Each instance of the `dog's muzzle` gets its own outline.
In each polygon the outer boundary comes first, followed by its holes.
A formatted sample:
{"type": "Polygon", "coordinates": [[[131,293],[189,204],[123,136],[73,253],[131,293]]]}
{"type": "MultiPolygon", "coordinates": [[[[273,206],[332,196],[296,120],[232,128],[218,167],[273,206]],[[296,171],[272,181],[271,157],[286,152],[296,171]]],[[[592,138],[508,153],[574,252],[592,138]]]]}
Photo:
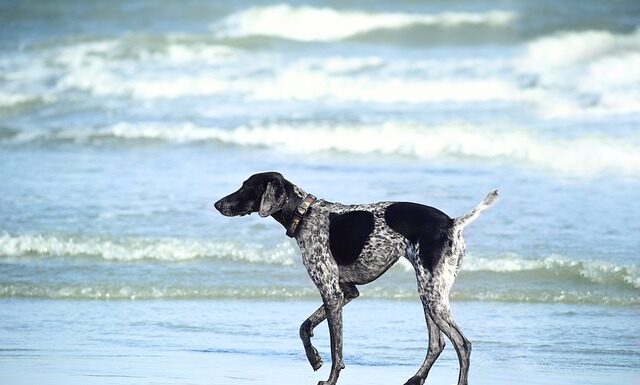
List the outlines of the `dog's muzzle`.
{"type": "Polygon", "coordinates": [[[239,216],[244,216],[250,214],[248,211],[234,212],[230,205],[223,202],[224,198],[214,203],[214,206],[222,215],[230,217],[239,216]]]}
{"type": "Polygon", "coordinates": [[[215,210],[216,208],[222,215],[227,216],[234,216],[234,215],[231,211],[228,206],[223,203],[222,200],[220,200],[214,203],[215,210]]]}

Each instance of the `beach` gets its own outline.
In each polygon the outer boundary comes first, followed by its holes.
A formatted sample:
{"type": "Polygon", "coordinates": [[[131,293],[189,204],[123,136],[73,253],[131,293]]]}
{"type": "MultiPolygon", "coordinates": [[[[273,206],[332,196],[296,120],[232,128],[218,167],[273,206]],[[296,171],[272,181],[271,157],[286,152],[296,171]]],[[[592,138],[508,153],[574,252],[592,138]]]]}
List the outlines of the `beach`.
{"type": "MultiPolygon", "coordinates": [[[[471,384],[640,384],[640,134],[640,7],[637,1],[460,1],[230,2],[122,0],[0,1],[0,384],[314,384],[327,378],[330,365],[327,325],[320,324],[313,339],[326,364],[314,374],[298,336],[299,326],[322,302],[304,267],[298,247],[275,220],[254,215],[228,219],[215,210],[212,203],[239,188],[252,173],[275,171],[317,198],[348,204],[394,201],[423,203],[456,218],[470,211],[489,191],[500,190],[498,203],[464,231],[467,253],[451,294],[453,315],[473,345],[470,373],[471,384]]],[[[359,288],[361,296],[344,308],[344,369],[338,384],[403,384],[418,369],[427,351],[427,333],[412,266],[403,258],[378,280],[359,288]]],[[[450,341],[425,383],[456,384],[458,361],[450,341]]]]}
{"type": "MultiPolygon", "coordinates": [[[[313,340],[325,361],[325,366],[315,373],[308,364],[297,333],[301,319],[316,308],[317,301],[262,301],[240,300],[203,301],[88,301],[6,300],[2,301],[3,315],[2,333],[3,346],[0,357],[0,381],[7,384],[141,384],[190,384],[315,383],[328,375],[329,360],[328,331],[326,326],[318,327],[313,340]]],[[[637,376],[634,340],[639,332],[637,312],[596,306],[484,304],[460,302],[454,304],[454,314],[474,344],[470,381],[475,383],[568,384],[636,384],[637,376]],[[629,341],[625,344],[611,345],[612,336],[629,341]],[[597,319],[603,326],[594,327],[597,319]],[[577,340],[590,343],[575,344],[577,340]]],[[[351,303],[344,311],[345,355],[346,368],[341,375],[342,383],[402,384],[414,373],[424,357],[427,336],[419,301],[361,300],[351,303]]],[[[457,381],[457,359],[450,343],[429,375],[429,383],[451,384],[457,381]]]]}

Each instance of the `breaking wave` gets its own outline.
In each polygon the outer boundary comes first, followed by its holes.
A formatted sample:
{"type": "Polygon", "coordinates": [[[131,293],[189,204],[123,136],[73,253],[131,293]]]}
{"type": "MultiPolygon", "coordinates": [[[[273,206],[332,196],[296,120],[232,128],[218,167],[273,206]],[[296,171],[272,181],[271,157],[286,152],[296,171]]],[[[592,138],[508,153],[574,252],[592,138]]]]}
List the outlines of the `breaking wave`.
{"type": "MultiPolygon", "coordinates": [[[[6,267],[19,266],[24,275],[30,268],[39,272],[28,279],[14,280],[7,276],[0,280],[0,297],[38,297],[58,299],[76,298],[81,299],[232,298],[316,298],[317,292],[305,277],[298,249],[290,242],[284,242],[273,247],[227,242],[176,239],[73,237],[46,235],[16,235],[2,234],[0,238],[0,260],[6,267]],[[79,259],[109,262],[112,269],[124,269],[125,274],[101,273],[102,269],[90,269],[73,280],[59,279],[59,270],[52,270],[51,275],[38,267],[47,265],[50,258],[56,258],[64,264],[79,259]],[[243,267],[242,278],[221,279],[217,263],[224,261],[234,264],[259,264],[270,270],[273,277],[279,276],[279,271],[287,266],[297,265],[298,276],[287,271],[287,279],[264,280],[264,267],[256,271],[243,267]],[[168,279],[165,264],[190,262],[199,263],[198,273],[188,268],[173,269],[168,279]],[[132,270],[144,268],[146,272],[131,282],[132,270]],[[152,264],[155,268],[138,267],[137,262],[152,264]]],[[[513,302],[570,303],[597,303],[623,306],[640,304],[640,267],[636,265],[621,265],[595,260],[582,260],[556,255],[545,257],[524,257],[515,255],[492,257],[468,256],[464,262],[461,274],[452,294],[453,300],[483,300],[513,302]]],[[[408,263],[402,258],[383,286],[363,287],[362,291],[366,297],[396,299],[415,299],[414,278],[408,263]]],[[[86,263],[78,265],[72,262],[65,269],[86,268],[86,263]]]]}
{"type": "Polygon", "coordinates": [[[548,138],[525,129],[499,129],[459,124],[432,126],[399,121],[375,124],[291,123],[276,123],[256,124],[230,129],[199,126],[189,123],[172,125],[165,123],[122,123],[98,129],[66,129],[46,131],[22,131],[5,133],[1,140],[6,143],[51,142],[94,143],[105,143],[123,141],[156,141],[173,143],[212,142],[236,146],[261,147],[271,147],[286,151],[310,153],[327,152],[338,152],[348,154],[380,154],[392,156],[406,156],[429,159],[481,160],[500,163],[528,165],[563,174],[584,176],[608,173],[627,175],[636,175],[640,173],[640,154],[636,144],[598,135],[584,135],[577,138],[548,138]],[[301,132],[307,137],[305,141],[297,140],[301,132]]]}
{"type": "Polygon", "coordinates": [[[516,256],[510,256],[499,258],[469,258],[463,262],[462,271],[472,274],[476,272],[490,272],[507,274],[517,272],[530,272],[542,277],[570,277],[574,279],[597,284],[627,288],[640,289],[640,268],[636,266],[622,266],[602,261],[583,261],[557,255],[542,258],[535,259],[516,256]]]}
{"type": "Polygon", "coordinates": [[[4,233],[0,238],[0,258],[7,259],[30,257],[91,257],[111,261],[129,262],[143,260],[170,261],[182,261],[207,258],[254,263],[285,265],[292,265],[297,251],[288,243],[283,243],[272,249],[267,249],[259,245],[248,245],[238,243],[166,238],[155,239],[151,238],[126,238],[112,239],[96,237],[70,237],[47,235],[22,235],[14,236],[4,233]]]}
{"type": "MultiPolygon", "coordinates": [[[[555,33],[521,43],[507,54],[499,57],[471,56],[432,56],[408,57],[368,53],[364,57],[349,53],[289,58],[276,52],[247,50],[230,45],[215,38],[205,38],[195,35],[168,35],[154,38],[134,35],[115,39],[102,39],[62,43],[16,54],[0,62],[0,70],[7,74],[0,90],[0,109],[23,108],[41,103],[75,103],[76,98],[88,94],[126,102],[131,99],[147,102],[186,98],[217,98],[255,103],[312,101],[327,103],[428,104],[456,103],[465,104],[495,104],[533,110],[544,118],[584,118],[638,113],[640,107],[640,29],[627,34],[599,30],[555,33]]],[[[448,19],[468,22],[486,20],[508,20],[511,16],[496,11],[482,14],[403,15],[387,14],[361,16],[375,27],[388,17],[429,17],[442,22],[448,19]]],[[[274,6],[249,10],[228,18],[245,20],[249,28],[263,28],[244,19],[281,12],[334,12],[346,27],[357,27],[347,14],[322,8],[274,6]]],[[[326,29],[323,24],[322,29],[304,28],[309,33],[340,33],[339,29],[326,29]]],[[[286,30],[287,22],[273,22],[286,30]]],[[[299,19],[282,16],[291,23],[299,19]]]]}
{"type": "Polygon", "coordinates": [[[640,64],[640,28],[629,34],[615,33],[597,30],[576,32],[565,32],[539,38],[527,44],[524,55],[517,61],[517,70],[533,77],[535,86],[523,94],[524,99],[529,98],[541,107],[543,114],[548,117],[579,117],[585,114],[597,115],[637,113],[640,109],[640,64]]]}
{"type": "Polygon", "coordinates": [[[317,298],[317,290],[311,288],[303,289],[294,289],[281,287],[261,288],[247,288],[193,287],[164,285],[152,286],[121,284],[58,285],[48,286],[33,284],[0,284],[0,297],[66,299],[144,300],[149,299],[254,299],[258,298],[265,299],[296,299],[317,298]]]}
{"type": "Polygon", "coordinates": [[[323,8],[307,6],[294,7],[286,4],[261,7],[254,7],[231,15],[220,22],[215,23],[212,28],[219,37],[270,36],[302,41],[334,41],[381,29],[400,29],[416,25],[433,26],[451,28],[461,25],[478,25],[501,26],[508,25],[516,19],[516,13],[497,10],[477,13],[467,12],[446,12],[430,14],[398,13],[372,13],[361,11],[342,11],[330,8],[323,8]]]}
{"type": "MultiPolygon", "coordinates": [[[[461,272],[463,278],[471,279],[484,277],[488,274],[507,276],[512,275],[516,280],[518,276],[524,279],[546,279],[552,281],[565,279],[574,281],[624,289],[640,289],[640,267],[635,265],[618,265],[608,262],[596,260],[578,260],[559,255],[553,255],[545,257],[529,258],[516,255],[509,255],[489,258],[481,257],[467,256],[463,262],[461,272]]],[[[414,270],[408,261],[401,260],[398,266],[404,270],[409,271],[414,270]]]]}

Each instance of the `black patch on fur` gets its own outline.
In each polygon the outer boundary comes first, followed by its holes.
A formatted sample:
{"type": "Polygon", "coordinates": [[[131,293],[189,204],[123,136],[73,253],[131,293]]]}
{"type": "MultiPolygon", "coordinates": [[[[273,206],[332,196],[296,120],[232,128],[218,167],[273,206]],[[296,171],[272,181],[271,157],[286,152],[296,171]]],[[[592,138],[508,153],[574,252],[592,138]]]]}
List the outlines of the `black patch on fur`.
{"type": "Polygon", "coordinates": [[[353,211],[343,214],[339,214],[331,213],[329,217],[330,223],[329,232],[330,250],[333,257],[339,265],[348,265],[354,262],[360,254],[374,227],[374,217],[372,213],[367,211],[353,211]]]}
{"type": "Polygon", "coordinates": [[[415,245],[419,243],[419,256],[424,267],[432,272],[434,268],[439,261],[446,244],[449,237],[449,233],[453,225],[453,220],[441,211],[432,207],[414,203],[401,202],[389,205],[385,212],[385,221],[390,228],[402,235],[415,245]]]}

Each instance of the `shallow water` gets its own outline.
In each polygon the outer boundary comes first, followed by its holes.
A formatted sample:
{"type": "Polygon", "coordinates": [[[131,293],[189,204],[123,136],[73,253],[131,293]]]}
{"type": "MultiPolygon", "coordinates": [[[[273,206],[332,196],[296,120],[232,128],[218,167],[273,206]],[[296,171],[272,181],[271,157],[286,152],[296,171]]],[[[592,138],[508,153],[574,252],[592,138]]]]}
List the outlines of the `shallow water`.
{"type": "MultiPolygon", "coordinates": [[[[130,357],[144,368],[133,373],[155,383],[223,381],[200,371],[191,378],[172,378],[171,370],[152,376],[154,348],[166,364],[174,354],[205,364],[211,354],[218,363],[256,358],[266,367],[305,360],[294,331],[318,303],[317,295],[302,266],[298,250],[276,222],[255,217],[225,218],[213,211],[212,202],[234,190],[253,172],[275,170],[317,197],[339,202],[414,201],[436,206],[452,216],[463,215],[495,187],[502,191],[499,203],[465,231],[468,254],[452,294],[460,322],[474,344],[477,382],[509,382],[514,377],[496,377],[502,368],[528,373],[531,383],[570,378],[573,383],[631,383],[638,370],[637,314],[640,303],[640,134],[640,7],[637,2],[394,2],[229,3],[122,1],[99,3],[73,1],[0,1],[0,326],[8,347],[2,351],[4,383],[30,383],[34,365],[48,359],[52,384],[79,378],[81,357],[106,354],[130,357]],[[235,327],[254,307],[260,310],[259,338],[247,342],[235,327]],[[197,331],[190,335],[157,325],[172,322],[197,331]],[[135,322],[164,337],[155,343],[135,322]],[[66,354],[42,343],[57,337],[66,354]],[[87,343],[68,337],[77,334],[97,339],[87,343]],[[209,329],[207,313],[220,330],[209,329]],[[94,337],[102,329],[111,331],[103,338],[94,337]],[[65,332],[51,336],[52,325],[65,332]]],[[[345,349],[358,374],[376,366],[391,367],[392,378],[408,376],[423,356],[423,323],[415,297],[415,277],[403,260],[380,280],[361,289],[364,304],[349,311],[356,319],[345,349]],[[373,312],[385,322],[367,322],[373,312]],[[411,318],[393,318],[412,310],[411,318]]],[[[456,362],[452,352],[439,361],[453,383],[456,362]]],[[[303,361],[295,379],[311,383],[315,380],[303,361]]],[[[128,360],[121,360],[104,375],[127,372],[128,360]]]]}
{"type": "MultiPolygon", "coordinates": [[[[318,301],[250,301],[246,300],[186,301],[80,301],[20,300],[2,299],[3,322],[0,328],[3,345],[0,355],[0,379],[5,383],[19,384],[35,382],[45,384],[72,383],[204,383],[212,384],[285,383],[313,383],[327,375],[328,365],[315,374],[308,365],[297,332],[300,321],[315,309],[318,301]]],[[[637,334],[637,313],[628,309],[586,305],[515,304],[456,302],[453,311],[459,323],[474,342],[470,380],[475,383],[580,384],[635,383],[638,369],[637,334]],[[614,335],[618,342],[611,344],[614,335]]],[[[344,383],[401,383],[410,377],[421,363],[425,353],[427,334],[419,301],[371,300],[356,300],[344,310],[345,356],[346,368],[341,377],[344,383]]],[[[435,383],[453,383],[457,377],[457,359],[449,343],[430,376],[435,383]]],[[[329,360],[328,331],[324,325],[316,330],[314,341],[325,361],[329,360]]]]}

